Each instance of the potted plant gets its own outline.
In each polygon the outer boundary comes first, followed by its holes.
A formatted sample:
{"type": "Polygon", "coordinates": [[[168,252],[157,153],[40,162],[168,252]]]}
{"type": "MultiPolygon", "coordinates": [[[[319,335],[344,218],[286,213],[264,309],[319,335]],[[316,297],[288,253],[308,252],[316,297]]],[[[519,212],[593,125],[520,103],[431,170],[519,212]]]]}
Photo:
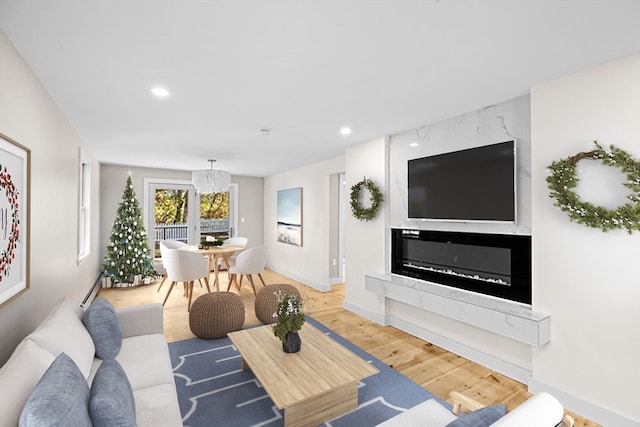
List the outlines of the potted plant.
{"type": "Polygon", "coordinates": [[[282,340],[283,350],[288,353],[293,353],[300,350],[301,340],[298,333],[305,321],[304,306],[302,298],[295,294],[282,294],[279,291],[276,295],[278,302],[276,312],[272,315],[278,319],[272,327],[275,336],[282,340]]]}
{"type": "Polygon", "coordinates": [[[214,247],[218,247],[223,245],[224,243],[223,241],[214,237],[210,236],[202,236],[201,239],[199,248],[202,249],[207,249],[213,246],[214,247]]]}

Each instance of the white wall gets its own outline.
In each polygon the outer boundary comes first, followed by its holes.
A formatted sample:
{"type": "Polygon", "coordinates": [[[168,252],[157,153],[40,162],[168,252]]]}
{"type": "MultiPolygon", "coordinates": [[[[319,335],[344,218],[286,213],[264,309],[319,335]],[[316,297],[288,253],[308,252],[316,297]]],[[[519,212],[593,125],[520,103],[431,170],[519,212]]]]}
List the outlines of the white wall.
{"type": "MultiPolygon", "coordinates": [[[[389,198],[388,172],[389,156],[388,139],[383,137],[347,147],[345,154],[345,171],[347,198],[350,197],[351,187],[365,177],[371,179],[379,188],[385,199],[381,205],[378,215],[372,221],[361,221],[353,217],[348,205],[345,220],[346,295],[344,305],[349,310],[384,324],[385,308],[384,298],[365,290],[364,275],[368,273],[383,273],[389,270],[389,246],[388,217],[389,207],[392,202],[389,198]]],[[[363,206],[368,206],[368,195],[362,202],[363,206]]]]}
{"type": "Polygon", "coordinates": [[[0,30],[0,132],[29,148],[31,155],[30,290],[20,296],[0,309],[0,365],[7,359],[19,341],[36,327],[62,296],[68,296],[81,301],[99,273],[99,165],[96,161],[92,163],[91,212],[91,234],[90,255],[77,265],[77,240],[79,147],[83,146],[87,153],[91,154],[76,131],[4,33],[0,30]]]}
{"type": "MultiPolygon", "coordinates": [[[[640,409],[638,387],[640,377],[640,232],[629,234],[618,230],[605,232],[570,222],[568,216],[554,207],[545,180],[547,166],[552,162],[591,148],[593,139],[606,146],[613,144],[640,158],[640,54],[532,88],[532,131],[534,271],[534,307],[538,310],[552,313],[552,336],[550,344],[533,352],[533,390],[548,389],[571,395],[564,404],[582,414],[610,426],[640,425],[640,409]],[[622,418],[607,414],[607,410],[619,414],[622,418]]],[[[620,186],[607,191],[621,191],[620,186]]]]}
{"type": "Polygon", "coordinates": [[[344,172],[344,157],[338,157],[267,177],[264,182],[264,244],[270,248],[266,267],[320,290],[329,290],[331,285],[329,264],[330,252],[330,187],[331,175],[344,172]],[[301,187],[303,191],[302,221],[303,225],[303,243],[302,247],[277,242],[277,190],[301,187]]]}

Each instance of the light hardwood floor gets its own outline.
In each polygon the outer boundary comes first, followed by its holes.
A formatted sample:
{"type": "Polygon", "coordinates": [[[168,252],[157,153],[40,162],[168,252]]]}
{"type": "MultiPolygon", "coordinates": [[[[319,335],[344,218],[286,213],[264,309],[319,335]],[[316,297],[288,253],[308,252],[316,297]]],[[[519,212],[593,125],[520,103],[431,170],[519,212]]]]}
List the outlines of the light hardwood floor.
{"type": "MultiPolygon", "coordinates": [[[[504,403],[510,411],[530,397],[525,385],[427,342],[392,327],[384,327],[343,309],[344,285],[334,285],[331,292],[320,292],[267,269],[262,275],[267,284],[288,283],[297,286],[303,293],[307,314],[436,395],[447,400],[451,391],[458,391],[484,404],[504,403]]],[[[189,328],[187,302],[181,286],[175,286],[164,308],[164,335],[171,342],[194,337],[189,328]]],[[[99,293],[118,307],[162,301],[169,287],[167,282],[158,293],[159,280],[151,285],[127,288],[100,289],[99,293]]],[[[245,280],[240,291],[231,286],[231,291],[238,293],[245,303],[245,326],[261,324],[254,315],[254,295],[249,282],[245,280]]],[[[578,427],[600,427],[598,424],[572,413],[578,427]]],[[[207,291],[196,284],[194,288],[193,300],[207,291]]],[[[221,290],[226,290],[228,283],[226,272],[221,272],[221,290]]],[[[256,290],[260,289],[263,285],[256,279],[256,290]]]]}

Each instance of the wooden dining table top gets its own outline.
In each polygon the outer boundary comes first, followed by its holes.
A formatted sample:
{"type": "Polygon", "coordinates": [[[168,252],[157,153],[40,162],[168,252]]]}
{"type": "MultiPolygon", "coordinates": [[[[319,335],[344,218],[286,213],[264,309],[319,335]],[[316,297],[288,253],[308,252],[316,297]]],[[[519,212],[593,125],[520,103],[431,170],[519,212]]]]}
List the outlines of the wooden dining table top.
{"type": "Polygon", "coordinates": [[[236,245],[227,245],[217,246],[201,247],[198,245],[189,245],[178,248],[181,250],[185,250],[199,253],[205,255],[217,255],[244,250],[246,248],[244,246],[236,245]]]}

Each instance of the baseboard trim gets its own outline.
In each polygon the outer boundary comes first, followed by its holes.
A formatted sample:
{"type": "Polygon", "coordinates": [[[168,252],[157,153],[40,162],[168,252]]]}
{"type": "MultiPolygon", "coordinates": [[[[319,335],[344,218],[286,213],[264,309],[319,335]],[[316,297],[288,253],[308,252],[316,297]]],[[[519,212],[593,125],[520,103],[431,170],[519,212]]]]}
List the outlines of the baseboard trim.
{"type": "Polygon", "coordinates": [[[549,385],[532,377],[528,381],[530,393],[548,392],[559,400],[565,409],[579,414],[583,417],[596,422],[606,427],[640,427],[640,422],[633,420],[592,403],[579,398],[549,385]]]}
{"type": "Polygon", "coordinates": [[[531,372],[526,369],[509,362],[486,353],[434,332],[420,327],[400,319],[391,316],[389,320],[391,325],[408,333],[438,346],[488,368],[525,384],[527,383],[531,376],[531,372]]]}
{"type": "Polygon", "coordinates": [[[366,319],[384,326],[388,326],[388,320],[386,316],[380,315],[350,302],[345,299],[343,302],[343,308],[346,310],[356,314],[366,319]]]}
{"type": "Polygon", "coordinates": [[[417,326],[392,316],[384,316],[370,311],[350,302],[345,299],[343,303],[343,308],[378,324],[385,326],[392,326],[397,328],[412,335],[422,339],[475,362],[527,385],[532,373],[528,370],[453,340],[433,332],[417,326]]]}
{"type": "Polygon", "coordinates": [[[327,292],[331,290],[331,284],[329,283],[324,284],[313,281],[306,278],[285,270],[276,267],[272,265],[267,265],[266,268],[280,274],[290,278],[315,289],[322,292],[327,292]]]}

